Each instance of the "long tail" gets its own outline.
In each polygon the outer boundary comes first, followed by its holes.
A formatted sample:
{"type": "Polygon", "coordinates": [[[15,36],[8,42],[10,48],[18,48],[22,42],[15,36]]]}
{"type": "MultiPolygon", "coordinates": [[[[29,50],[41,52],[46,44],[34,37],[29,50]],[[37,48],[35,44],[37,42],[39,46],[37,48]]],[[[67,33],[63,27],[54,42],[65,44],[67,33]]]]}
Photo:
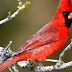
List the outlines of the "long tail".
{"type": "Polygon", "coordinates": [[[12,58],[12,59],[4,61],[4,62],[0,64],[0,72],[12,64],[18,61],[19,59],[19,58],[15,56],[15,57],[12,58]]]}

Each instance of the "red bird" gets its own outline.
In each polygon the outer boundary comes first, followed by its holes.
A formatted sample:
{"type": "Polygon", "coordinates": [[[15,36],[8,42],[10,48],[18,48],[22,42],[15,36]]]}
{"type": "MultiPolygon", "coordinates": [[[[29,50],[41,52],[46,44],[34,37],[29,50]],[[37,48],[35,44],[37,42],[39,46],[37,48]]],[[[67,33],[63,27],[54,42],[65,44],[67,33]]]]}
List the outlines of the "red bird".
{"type": "Polygon", "coordinates": [[[28,60],[26,59],[37,60],[46,60],[47,57],[55,53],[61,49],[63,47],[67,40],[69,36],[70,32],[70,27],[72,20],[72,19],[68,19],[68,16],[72,9],[71,4],[71,0],[60,0],[59,6],[57,11],[55,15],[50,22],[43,27],[29,39],[20,47],[16,53],[16,55],[10,59],[7,60],[0,64],[0,71],[4,70],[6,68],[12,64],[17,62],[19,61],[28,60]]]}

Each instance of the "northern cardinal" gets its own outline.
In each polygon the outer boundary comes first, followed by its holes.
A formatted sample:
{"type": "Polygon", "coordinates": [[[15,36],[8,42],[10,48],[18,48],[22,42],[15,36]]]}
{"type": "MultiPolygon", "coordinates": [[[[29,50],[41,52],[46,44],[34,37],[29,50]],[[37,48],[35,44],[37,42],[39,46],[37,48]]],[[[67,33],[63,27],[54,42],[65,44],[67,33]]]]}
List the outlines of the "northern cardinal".
{"type": "Polygon", "coordinates": [[[4,70],[6,68],[12,64],[17,62],[29,59],[34,60],[46,60],[46,56],[47,57],[55,53],[61,49],[63,47],[67,40],[69,36],[70,32],[70,27],[72,20],[67,18],[69,17],[68,16],[72,9],[71,4],[71,0],[60,0],[59,6],[57,11],[55,15],[50,22],[43,27],[37,32],[32,36],[16,51],[16,55],[13,57],[7,60],[0,64],[0,71],[4,70]]]}

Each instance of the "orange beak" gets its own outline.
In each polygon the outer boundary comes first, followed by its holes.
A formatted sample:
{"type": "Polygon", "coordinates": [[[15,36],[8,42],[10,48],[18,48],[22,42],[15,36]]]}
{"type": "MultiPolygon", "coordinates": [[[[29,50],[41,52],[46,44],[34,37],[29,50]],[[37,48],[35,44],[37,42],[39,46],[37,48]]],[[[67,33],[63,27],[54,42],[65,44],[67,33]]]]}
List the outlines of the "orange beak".
{"type": "Polygon", "coordinates": [[[68,15],[68,19],[72,19],[72,12],[68,15]]]}

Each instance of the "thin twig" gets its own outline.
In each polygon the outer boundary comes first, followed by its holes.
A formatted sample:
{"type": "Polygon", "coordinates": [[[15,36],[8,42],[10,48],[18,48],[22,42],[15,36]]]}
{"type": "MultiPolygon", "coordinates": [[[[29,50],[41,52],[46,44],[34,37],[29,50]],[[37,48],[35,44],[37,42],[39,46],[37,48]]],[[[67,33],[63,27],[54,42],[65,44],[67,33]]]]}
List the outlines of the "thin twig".
{"type": "Polygon", "coordinates": [[[23,3],[19,1],[19,6],[17,7],[18,9],[16,12],[11,15],[11,12],[8,12],[9,16],[6,18],[0,21],[0,24],[6,23],[7,22],[15,17],[26,8],[28,7],[29,4],[30,6],[30,2],[29,1],[24,4],[21,4],[23,3]]]}
{"type": "Polygon", "coordinates": [[[60,61],[59,60],[51,59],[47,59],[44,61],[56,62],[60,61]]]}
{"type": "Polygon", "coordinates": [[[71,43],[66,47],[60,55],[59,58],[59,60],[63,60],[63,58],[66,52],[70,49],[71,49],[72,45],[72,40],[71,38],[71,43]]]}

